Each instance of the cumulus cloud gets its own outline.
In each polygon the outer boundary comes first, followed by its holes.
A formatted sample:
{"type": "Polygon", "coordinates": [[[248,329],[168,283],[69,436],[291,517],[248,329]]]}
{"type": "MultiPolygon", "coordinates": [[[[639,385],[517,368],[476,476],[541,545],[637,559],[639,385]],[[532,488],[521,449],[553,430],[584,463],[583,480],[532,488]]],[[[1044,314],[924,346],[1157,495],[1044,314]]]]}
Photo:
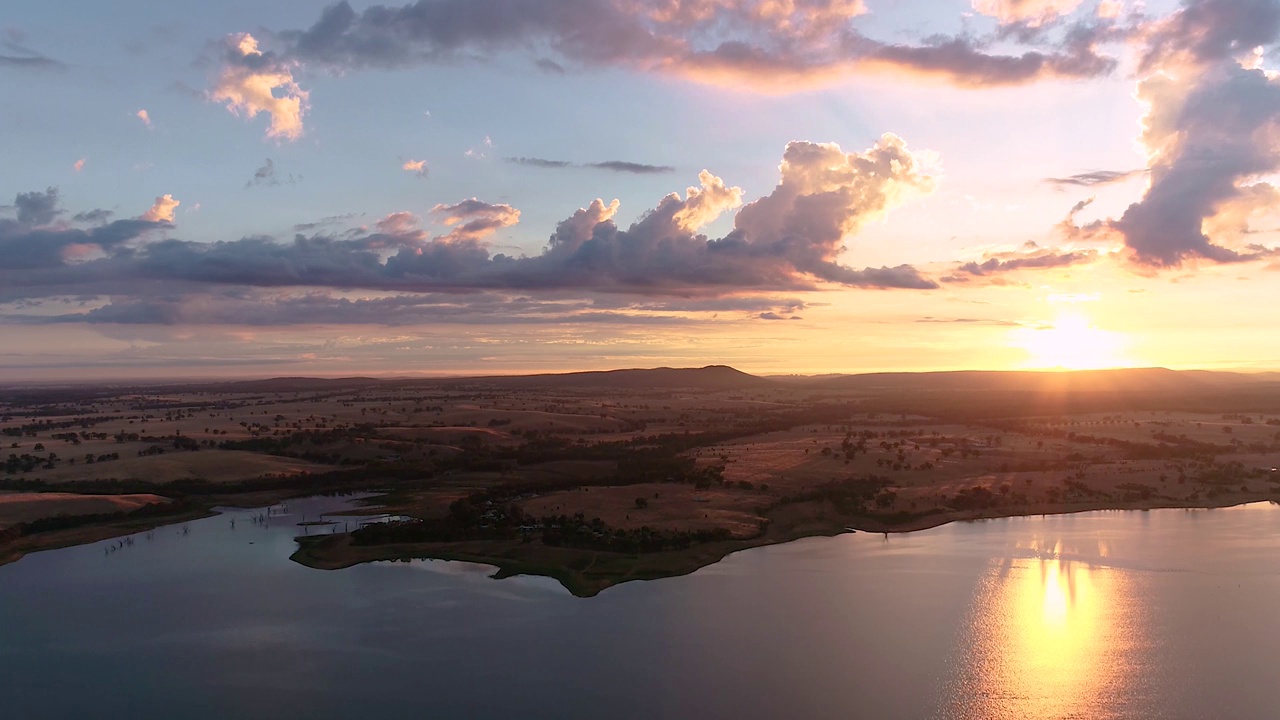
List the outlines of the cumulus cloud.
{"type": "Polygon", "coordinates": [[[270,52],[262,52],[256,39],[250,33],[239,33],[228,37],[225,42],[221,72],[208,96],[213,101],[223,103],[233,113],[252,119],[262,112],[270,116],[270,123],[265,135],[274,139],[297,140],[303,133],[303,117],[308,107],[308,93],[299,87],[293,77],[294,62],[285,60],[270,52]]]}
{"type": "Polygon", "coordinates": [[[1031,27],[1037,27],[1072,13],[1078,8],[1083,0],[972,0],[972,8],[981,14],[993,17],[1003,24],[1024,24],[1031,27]]]}
{"type": "Polygon", "coordinates": [[[515,225],[519,222],[520,210],[506,204],[491,204],[472,198],[450,205],[439,204],[432,208],[432,213],[440,218],[444,224],[453,228],[442,240],[447,241],[473,241],[482,239],[501,229],[515,225]]]}
{"type": "Polygon", "coordinates": [[[148,128],[152,128],[152,122],[149,113],[146,109],[139,109],[135,114],[136,118],[140,121],[148,128]]]}
{"type": "MultiPolygon", "coordinates": [[[[1103,32],[1075,32],[1051,42],[1039,37],[1021,38],[1034,45],[1012,55],[988,52],[991,40],[966,37],[933,38],[922,44],[888,43],[864,36],[853,24],[867,10],[861,0],[665,0],[654,4],[625,0],[572,0],[514,3],[503,0],[418,0],[402,6],[373,5],[358,12],[345,0],[324,9],[316,22],[308,29],[280,32],[288,58],[342,72],[358,68],[390,68],[495,55],[512,49],[534,51],[539,66],[557,72],[570,67],[614,66],[684,77],[697,81],[789,91],[862,70],[885,70],[928,75],[965,86],[1019,84],[1047,77],[1091,77],[1111,72],[1116,62],[1095,52],[1103,32]]],[[[1065,12],[1068,0],[1004,0],[998,4],[1027,19],[1065,12]]]]}
{"type": "Polygon", "coordinates": [[[1151,74],[1139,84],[1138,97],[1146,106],[1141,139],[1146,152],[1151,184],[1143,197],[1109,226],[1123,237],[1136,262],[1153,266],[1175,266],[1192,257],[1227,263],[1255,258],[1257,251],[1232,249],[1205,232],[1241,225],[1254,213],[1276,207],[1280,193],[1262,178],[1280,170],[1280,80],[1260,67],[1247,67],[1237,58],[1254,47],[1272,44],[1280,37],[1280,4],[1274,0],[1188,0],[1179,11],[1153,24],[1146,30],[1142,67],[1151,74]]]}
{"type": "Polygon", "coordinates": [[[46,278],[34,271],[48,269],[54,273],[53,282],[61,282],[61,271],[69,267],[68,263],[86,255],[87,250],[98,252],[128,251],[125,245],[140,238],[146,231],[163,224],[142,219],[107,222],[111,214],[103,209],[73,215],[75,222],[89,222],[96,225],[89,229],[70,228],[58,220],[64,213],[60,206],[60,192],[52,186],[44,191],[18,193],[12,207],[15,217],[0,217],[0,257],[5,258],[0,270],[0,293],[17,291],[16,298],[24,295],[19,285],[39,287],[46,278]]]}
{"type": "MultiPolygon", "coordinates": [[[[519,209],[473,198],[433,207],[430,215],[446,231],[432,235],[411,212],[392,213],[369,226],[332,234],[297,235],[285,242],[264,235],[211,243],[169,239],[134,242],[152,227],[169,227],[177,201],[166,195],[138,220],[119,221],[83,230],[59,230],[55,241],[36,224],[57,217],[45,193],[18,201],[25,221],[5,220],[5,238],[26,244],[12,252],[20,257],[42,248],[43,255],[29,261],[39,272],[0,268],[0,301],[71,294],[122,296],[187,295],[196,287],[354,289],[382,292],[447,293],[537,292],[541,295],[626,295],[661,298],[727,298],[730,305],[743,305],[740,296],[783,290],[810,290],[829,283],[857,287],[930,289],[938,286],[911,266],[858,268],[841,264],[846,239],[916,193],[928,192],[934,184],[929,153],[913,152],[896,136],[886,135],[864,152],[846,152],[835,144],[789,143],[780,166],[780,181],[771,193],[743,206],[743,191],[709,172],[699,173],[698,184],[660,199],[656,206],[624,229],[614,222],[621,203],[595,200],[560,222],[539,255],[517,257],[492,253],[485,243],[491,235],[520,221],[519,209]],[[731,232],[721,238],[708,238],[701,229],[740,206],[731,232]],[[73,242],[96,247],[93,256],[65,257],[55,250],[73,242]]],[[[772,304],[752,310],[789,316],[797,310],[772,304]]]]}
{"type": "Polygon", "coordinates": [[[405,161],[402,165],[402,170],[413,173],[420,178],[428,177],[429,171],[425,160],[414,160],[410,159],[405,161]]]}
{"type": "Polygon", "coordinates": [[[29,226],[38,226],[50,224],[61,212],[58,208],[60,192],[56,187],[49,187],[44,192],[36,191],[18,194],[15,199],[14,204],[17,222],[29,226]]]}
{"type": "Polygon", "coordinates": [[[1179,10],[1146,26],[1143,34],[1147,44],[1141,62],[1141,69],[1146,72],[1196,72],[1221,61],[1229,61],[1256,48],[1274,43],[1280,33],[1280,5],[1274,0],[1185,0],[1179,10]]]}
{"type": "Polygon", "coordinates": [[[168,194],[155,198],[153,206],[140,216],[139,220],[150,223],[172,223],[174,220],[174,211],[181,203],[168,194]]]}
{"type": "Polygon", "coordinates": [[[87,161],[87,158],[81,158],[73,163],[73,169],[76,173],[83,171],[87,161]]]}
{"type": "Polygon", "coordinates": [[[844,238],[856,233],[866,222],[879,217],[913,194],[932,192],[936,181],[931,171],[932,155],[911,152],[901,138],[886,133],[873,147],[862,153],[845,153],[838,145],[795,142],[788,144],[780,170],[782,180],[771,194],[744,207],[735,219],[735,230],[724,242],[757,244],[767,240],[772,252],[787,257],[796,269],[824,280],[853,285],[879,285],[909,287],[930,287],[934,285],[907,267],[856,271],[836,263],[844,238]]]}

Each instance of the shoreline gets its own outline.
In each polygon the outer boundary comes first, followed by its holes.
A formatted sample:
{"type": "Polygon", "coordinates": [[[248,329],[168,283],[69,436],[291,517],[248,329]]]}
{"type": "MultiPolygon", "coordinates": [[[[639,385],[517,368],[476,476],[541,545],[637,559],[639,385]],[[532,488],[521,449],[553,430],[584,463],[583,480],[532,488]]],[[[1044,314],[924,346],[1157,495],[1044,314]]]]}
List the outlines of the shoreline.
{"type": "Polygon", "coordinates": [[[788,543],[811,537],[832,537],[852,531],[871,533],[908,533],[928,530],[953,523],[1104,511],[1129,511],[1217,509],[1263,502],[1280,502],[1274,494],[1252,493],[1182,504],[1174,501],[1145,501],[1080,503],[1041,509],[1020,508],[1002,512],[998,509],[936,513],[896,523],[872,516],[810,517],[787,528],[773,528],[757,538],[706,543],[684,550],[632,555],[499,540],[352,546],[349,534],[296,538],[299,546],[289,559],[307,567],[323,570],[338,570],[369,562],[427,559],[468,562],[496,568],[491,578],[500,579],[524,574],[554,578],[576,597],[592,597],[613,586],[628,582],[682,576],[713,564],[739,551],[788,543]]]}
{"type": "Polygon", "coordinates": [[[0,567],[18,561],[31,554],[89,544],[146,531],[174,524],[208,518],[220,514],[210,508],[198,508],[171,515],[163,515],[144,518],[129,518],[105,524],[91,525],[24,536],[4,545],[0,545],[0,567]]]}
{"type": "MultiPolygon", "coordinates": [[[[495,568],[495,580],[524,574],[554,578],[577,597],[591,597],[610,587],[627,582],[682,576],[713,564],[734,553],[814,537],[832,537],[852,531],[870,533],[900,534],[929,530],[953,523],[1104,511],[1144,511],[1174,509],[1217,509],[1262,502],[1280,502],[1275,493],[1248,493],[1189,503],[1168,500],[1078,503],[1044,508],[990,508],[985,510],[933,513],[897,522],[876,516],[844,516],[822,513],[804,517],[784,527],[771,526],[761,537],[703,543],[683,550],[631,555],[618,553],[497,540],[355,546],[350,543],[350,533],[295,537],[298,547],[288,559],[317,570],[338,570],[369,562],[427,559],[467,562],[495,568]]],[[[281,494],[271,493],[229,498],[177,514],[132,519],[36,534],[18,539],[0,547],[0,567],[17,561],[30,554],[88,544],[184,522],[207,518],[219,514],[213,507],[256,508],[259,501],[278,502],[281,494]]]]}

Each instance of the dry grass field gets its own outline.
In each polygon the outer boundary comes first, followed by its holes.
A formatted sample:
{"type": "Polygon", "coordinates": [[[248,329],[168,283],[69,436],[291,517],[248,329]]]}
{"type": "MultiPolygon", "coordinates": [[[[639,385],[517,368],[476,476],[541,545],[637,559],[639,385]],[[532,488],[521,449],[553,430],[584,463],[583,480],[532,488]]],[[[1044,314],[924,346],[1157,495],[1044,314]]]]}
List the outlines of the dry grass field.
{"type": "Polygon", "coordinates": [[[460,538],[487,548],[509,543],[557,549],[546,557],[583,552],[689,552],[705,544],[770,542],[851,525],[906,530],[955,519],[1113,507],[1200,506],[1280,497],[1280,383],[1274,379],[1137,370],[1103,374],[936,374],[767,379],[714,368],[536,377],[406,381],[295,379],[149,388],[12,388],[0,398],[0,492],[9,493],[0,521],[14,527],[44,517],[133,509],[150,497],[181,500],[187,512],[217,504],[331,491],[384,490],[387,510],[422,521],[407,525],[408,546],[427,552],[433,541],[460,538]]]}
{"type": "Polygon", "coordinates": [[[56,493],[0,493],[0,530],[10,526],[48,517],[114,513],[132,511],[150,504],[169,502],[166,498],[149,494],[109,495],[111,496],[56,493]]]}

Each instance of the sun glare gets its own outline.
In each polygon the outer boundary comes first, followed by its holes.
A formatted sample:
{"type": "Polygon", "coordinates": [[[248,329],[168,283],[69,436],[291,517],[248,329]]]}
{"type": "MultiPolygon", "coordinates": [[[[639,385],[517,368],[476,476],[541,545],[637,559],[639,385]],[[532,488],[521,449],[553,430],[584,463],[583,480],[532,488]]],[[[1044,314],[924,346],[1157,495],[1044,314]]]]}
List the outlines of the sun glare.
{"type": "Polygon", "coordinates": [[[1021,328],[1014,331],[1011,344],[1026,351],[1028,355],[1025,367],[1037,369],[1060,369],[1075,370],[1126,367],[1132,364],[1124,355],[1124,336],[1119,333],[1099,329],[1093,326],[1087,317],[1073,313],[1064,313],[1047,326],[1036,328],[1021,328]]]}

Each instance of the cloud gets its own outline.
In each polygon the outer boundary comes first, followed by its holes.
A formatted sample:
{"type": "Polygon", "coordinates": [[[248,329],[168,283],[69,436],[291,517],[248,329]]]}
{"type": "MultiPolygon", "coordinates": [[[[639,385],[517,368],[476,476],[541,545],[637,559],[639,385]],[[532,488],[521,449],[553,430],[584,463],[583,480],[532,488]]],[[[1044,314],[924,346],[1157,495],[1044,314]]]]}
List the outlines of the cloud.
{"type": "Polygon", "coordinates": [[[658,174],[675,172],[675,168],[671,166],[646,164],[622,161],[612,160],[587,164],[586,167],[608,170],[618,172],[637,174],[658,174]]]}
{"type": "Polygon", "coordinates": [[[473,198],[451,205],[438,204],[430,211],[439,217],[444,224],[454,228],[441,239],[448,242],[457,241],[475,241],[485,238],[500,229],[512,226],[519,222],[520,211],[506,204],[491,204],[473,198]]]}
{"type": "Polygon", "coordinates": [[[566,68],[558,63],[546,58],[540,58],[535,61],[535,66],[541,70],[550,74],[563,75],[567,73],[566,68]]]}
{"type": "Polygon", "coordinates": [[[1022,24],[1032,27],[1038,27],[1074,12],[1083,0],[972,0],[972,8],[979,13],[996,18],[1002,24],[1022,24]]]}
{"type": "Polygon", "coordinates": [[[30,226],[38,226],[50,224],[61,212],[58,208],[59,200],[59,190],[54,187],[49,187],[44,192],[36,191],[18,194],[15,199],[16,217],[18,223],[30,226]]]}
{"type": "Polygon", "coordinates": [[[23,297],[26,288],[38,287],[49,278],[56,283],[62,281],[61,272],[70,267],[81,267],[92,264],[74,265],[90,251],[109,252],[124,249],[129,242],[140,238],[146,231],[162,225],[142,219],[106,222],[110,215],[107,211],[98,210],[74,215],[73,221],[97,223],[90,229],[73,229],[55,221],[64,214],[59,206],[60,194],[57,188],[51,187],[45,190],[17,194],[12,207],[16,216],[12,218],[0,217],[0,257],[5,258],[0,270],[0,296],[23,297]],[[50,269],[55,277],[48,278],[35,271],[50,269]]]}
{"type": "Polygon", "coordinates": [[[296,224],[291,228],[295,232],[308,232],[323,228],[341,224],[357,217],[361,214],[355,213],[346,213],[325,217],[313,222],[296,224]]]}
{"type": "Polygon", "coordinates": [[[232,113],[252,118],[263,112],[271,117],[266,136],[275,139],[296,140],[303,134],[303,117],[308,108],[308,94],[295,83],[292,73],[294,63],[282,59],[273,53],[260,51],[257,40],[248,33],[238,33],[226,38],[220,75],[208,95],[211,100],[225,104],[232,113]]]}
{"type": "MultiPolygon", "coordinates": [[[[576,296],[603,294],[674,298],[726,298],[784,290],[809,290],[833,284],[855,287],[931,289],[938,285],[910,266],[857,268],[841,264],[845,239],[915,194],[929,192],[934,184],[930,153],[912,152],[900,138],[887,134],[864,152],[846,152],[834,144],[791,142],[784,152],[779,183],[771,193],[741,207],[730,233],[717,239],[704,235],[702,229],[743,203],[743,192],[706,170],[684,193],[670,193],[625,229],[614,222],[621,204],[597,199],[560,222],[539,255],[517,257],[491,252],[484,242],[494,233],[520,221],[520,211],[508,205],[472,198],[431,208],[431,215],[446,231],[433,237],[410,212],[393,213],[368,226],[333,235],[298,235],[284,241],[262,235],[211,243],[169,239],[135,243],[148,229],[168,226],[178,202],[165,195],[139,220],[121,221],[86,230],[65,230],[58,241],[97,245],[94,256],[74,259],[47,252],[38,259],[40,272],[20,272],[0,267],[0,300],[79,294],[122,296],[188,294],[196,287],[285,288],[431,293],[533,292],[576,296]]],[[[45,247],[28,224],[6,221],[29,245],[45,247]]],[[[753,312],[794,313],[772,304],[753,312]]]]}
{"type": "Polygon", "coordinates": [[[213,291],[134,298],[115,296],[104,302],[98,299],[83,300],[66,312],[33,314],[18,313],[0,314],[0,322],[30,324],[78,323],[140,325],[233,325],[255,327],[279,327],[303,324],[409,326],[428,324],[509,325],[532,325],[566,323],[655,324],[671,325],[691,322],[685,311],[659,311],[648,307],[641,301],[620,303],[610,309],[597,309],[592,301],[579,299],[541,300],[527,296],[496,293],[461,297],[455,294],[400,294],[353,297],[322,291],[219,289],[213,291]]]}
{"type": "Polygon", "coordinates": [[[291,173],[287,176],[283,177],[278,174],[272,159],[266,158],[263,166],[256,169],[253,176],[245,185],[246,189],[258,186],[276,187],[286,184],[295,184],[299,178],[291,173]]]}
{"type": "Polygon", "coordinates": [[[425,160],[414,160],[410,159],[405,161],[402,166],[403,170],[414,173],[418,178],[426,178],[430,173],[425,160]]]}
{"type": "Polygon", "coordinates": [[[44,56],[19,56],[0,54],[0,68],[17,69],[52,70],[60,70],[65,69],[65,64],[44,56]]]}
{"type": "MultiPolygon", "coordinates": [[[[852,23],[867,10],[862,0],[665,0],[653,4],[628,0],[572,0],[512,3],[507,0],[419,0],[402,6],[372,5],[358,12],[345,0],[325,8],[311,28],[277,33],[288,59],[341,72],[366,68],[390,68],[491,57],[514,50],[534,53],[537,66],[552,72],[573,68],[620,67],[640,72],[674,75],[702,82],[786,92],[834,81],[841,76],[860,71],[888,71],[931,76],[966,87],[1028,83],[1049,77],[1081,78],[1107,74],[1115,67],[1115,60],[1098,55],[1094,47],[1106,37],[1111,21],[1100,17],[1051,43],[1037,34],[1011,40],[1032,45],[1012,54],[991,53],[986,48],[997,38],[939,37],[918,45],[888,43],[863,36],[852,23]]],[[[1038,0],[1038,18],[1052,8],[1063,10],[1067,0],[1038,0]]],[[[1004,0],[1002,7],[1020,7],[1030,1],[1004,0]]]]}
{"type": "Polygon", "coordinates": [[[1099,18],[1108,19],[1114,19],[1120,17],[1124,9],[1124,3],[1120,0],[1100,0],[1096,9],[1096,14],[1099,18]]]}
{"type": "Polygon", "coordinates": [[[102,224],[109,220],[114,214],[112,211],[101,209],[78,212],[73,215],[73,220],[76,222],[94,224],[102,224]]]}
{"type": "Polygon", "coordinates": [[[168,194],[156,198],[153,206],[140,216],[139,220],[150,223],[172,223],[174,220],[174,211],[181,203],[168,194]]]}
{"type": "Polygon", "coordinates": [[[278,180],[275,176],[275,169],[273,161],[269,158],[266,158],[264,165],[256,170],[252,179],[246,183],[246,188],[256,185],[267,184],[278,184],[278,180]]]}
{"type": "Polygon", "coordinates": [[[1055,51],[1029,50],[1017,55],[993,55],[985,52],[982,46],[967,38],[938,39],[934,43],[918,46],[869,43],[862,63],[872,68],[903,74],[936,78],[961,87],[985,87],[1023,85],[1046,79],[1074,79],[1106,76],[1115,69],[1117,62],[1114,58],[1098,55],[1095,47],[1106,36],[1103,32],[1085,28],[1055,51]]]}
{"type": "Polygon", "coordinates": [[[1275,207],[1280,193],[1262,178],[1280,170],[1280,80],[1261,68],[1243,66],[1235,57],[1253,48],[1274,43],[1280,35],[1280,4],[1272,0],[1188,0],[1180,10],[1150,26],[1144,36],[1147,43],[1141,66],[1151,74],[1139,84],[1138,97],[1146,106],[1141,141],[1146,150],[1151,183],[1141,200],[1131,205],[1109,228],[1121,235],[1137,263],[1159,267],[1175,267],[1190,258],[1232,263],[1258,257],[1257,251],[1236,251],[1223,244],[1227,229],[1243,227],[1251,214],[1275,207]]]}
{"type": "Polygon", "coordinates": [[[152,128],[152,121],[148,112],[146,109],[139,109],[134,115],[148,128],[152,128]]]}
{"type": "Polygon", "coordinates": [[[1021,327],[1024,325],[1018,322],[1005,320],[976,318],[940,318],[929,316],[915,319],[915,323],[934,324],[959,324],[990,325],[1000,327],[1021,327]]]}
{"type": "Polygon", "coordinates": [[[87,161],[87,158],[81,158],[72,164],[73,170],[78,173],[83,171],[87,161]]]}
{"type": "Polygon", "coordinates": [[[1092,262],[1098,258],[1095,250],[1076,250],[1060,251],[1053,249],[1041,249],[1033,246],[1028,253],[1008,253],[988,258],[984,261],[963,263],[957,267],[956,272],[974,276],[988,276],[1026,269],[1052,269],[1092,262]]]}
{"type": "Polygon", "coordinates": [[[9,303],[7,314],[0,310],[0,323],[33,324],[75,323],[184,326],[195,325],[234,325],[256,327],[276,327],[303,324],[409,326],[428,324],[517,325],[606,323],[613,324],[682,324],[729,312],[765,319],[800,320],[798,313],[808,306],[804,302],[791,298],[745,295],[716,298],[652,298],[628,295],[588,298],[551,294],[540,296],[509,292],[465,293],[408,293],[350,292],[309,289],[222,287],[205,286],[180,293],[165,292],[138,296],[71,296],[9,303]],[[23,312],[41,307],[38,313],[23,312]]]}
{"type": "Polygon", "coordinates": [[[1231,60],[1256,48],[1273,44],[1280,33],[1280,4],[1273,0],[1185,0],[1179,10],[1147,26],[1144,33],[1147,46],[1141,60],[1140,70],[1151,73],[1168,72],[1180,68],[1193,73],[1204,70],[1207,66],[1231,60]]]}
{"type": "Polygon", "coordinates": [[[1069,186],[1090,187],[1107,185],[1122,182],[1139,175],[1145,174],[1147,170],[1114,171],[1100,170],[1057,178],[1046,178],[1044,182],[1061,188],[1069,186]]]}
{"type": "Polygon", "coordinates": [[[735,230],[722,243],[746,242],[758,251],[758,243],[767,242],[771,254],[785,256],[794,268],[824,280],[851,285],[928,288],[935,285],[908,267],[854,270],[835,263],[845,237],[857,233],[866,222],[879,217],[913,194],[932,192],[936,179],[931,173],[932,154],[911,152],[901,138],[887,133],[865,153],[844,153],[838,145],[795,142],[788,144],[781,167],[781,181],[771,194],[744,207],[735,218],[735,230]]]}
{"type": "Polygon", "coordinates": [[[506,157],[504,162],[523,166],[550,169],[579,168],[600,169],[615,172],[637,174],[663,174],[675,172],[675,167],[664,165],[656,165],[626,161],[614,160],[585,163],[575,163],[568,161],[529,157],[506,157]]]}
{"type": "Polygon", "coordinates": [[[67,69],[67,64],[42,54],[24,45],[25,34],[15,28],[6,28],[6,38],[0,41],[0,46],[7,51],[0,54],[0,69],[39,71],[63,71],[67,69]]]}
{"type": "Polygon", "coordinates": [[[574,163],[567,161],[528,157],[506,157],[503,162],[531,167],[555,169],[561,168],[574,167],[574,163]]]}

